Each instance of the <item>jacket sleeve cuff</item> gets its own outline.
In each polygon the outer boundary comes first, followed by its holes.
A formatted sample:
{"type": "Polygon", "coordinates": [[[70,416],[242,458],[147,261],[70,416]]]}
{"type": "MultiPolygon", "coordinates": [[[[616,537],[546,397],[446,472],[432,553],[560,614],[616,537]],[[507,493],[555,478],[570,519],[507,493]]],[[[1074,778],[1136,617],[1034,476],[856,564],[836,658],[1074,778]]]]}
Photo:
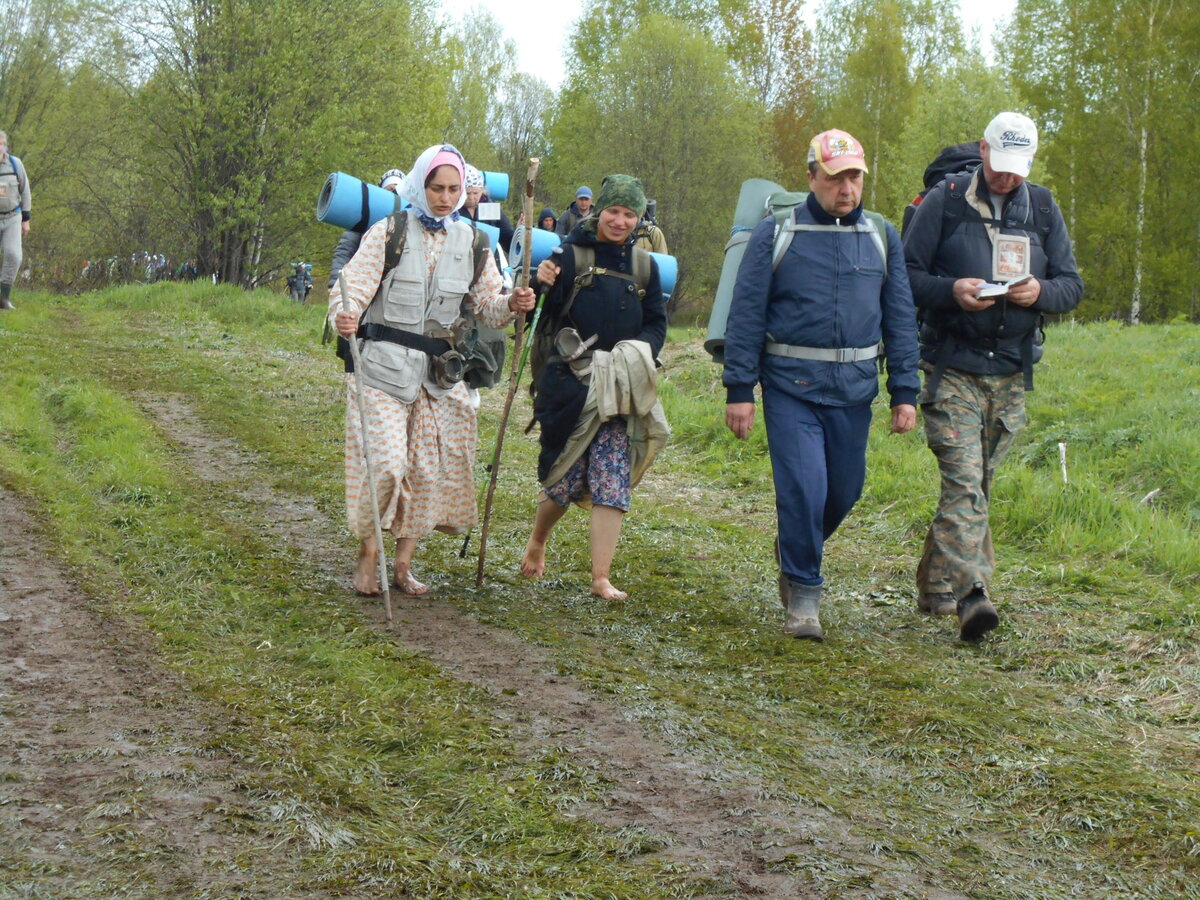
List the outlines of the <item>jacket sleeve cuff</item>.
{"type": "Polygon", "coordinates": [[[754,389],[753,385],[731,385],[726,387],[727,391],[727,404],[731,403],[754,402],[754,389]]]}
{"type": "Polygon", "coordinates": [[[22,210],[22,221],[30,221],[31,216],[31,212],[27,210],[22,210]]]}
{"type": "Polygon", "coordinates": [[[891,407],[906,405],[916,406],[917,392],[905,389],[907,390],[898,390],[891,395],[891,407]]]}

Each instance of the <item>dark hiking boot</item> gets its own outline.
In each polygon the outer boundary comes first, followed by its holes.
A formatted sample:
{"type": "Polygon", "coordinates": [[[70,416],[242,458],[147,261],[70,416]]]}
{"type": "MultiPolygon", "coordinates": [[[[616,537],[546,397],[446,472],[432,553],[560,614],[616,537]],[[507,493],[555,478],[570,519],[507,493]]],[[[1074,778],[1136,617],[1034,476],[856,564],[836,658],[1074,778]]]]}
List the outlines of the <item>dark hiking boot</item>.
{"type": "Polygon", "coordinates": [[[0,284],[0,309],[10,310],[15,308],[10,299],[11,284],[0,284]]]}
{"type": "Polygon", "coordinates": [[[818,585],[813,586],[805,585],[783,578],[781,582],[781,589],[785,580],[787,587],[787,617],[783,630],[784,634],[792,637],[823,640],[824,634],[819,622],[819,606],[822,593],[822,586],[818,585]]]}
{"type": "Polygon", "coordinates": [[[960,626],[960,639],[967,641],[976,641],[989,631],[995,629],[999,623],[999,617],[985,590],[983,583],[975,583],[970,593],[958,602],[957,610],[960,626]]]}
{"type": "Polygon", "coordinates": [[[954,615],[957,610],[957,604],[954,595],[949,592],[920,593],[917,601],[918,609],[922,612],[935,616],[947,616],[954,615]]]}

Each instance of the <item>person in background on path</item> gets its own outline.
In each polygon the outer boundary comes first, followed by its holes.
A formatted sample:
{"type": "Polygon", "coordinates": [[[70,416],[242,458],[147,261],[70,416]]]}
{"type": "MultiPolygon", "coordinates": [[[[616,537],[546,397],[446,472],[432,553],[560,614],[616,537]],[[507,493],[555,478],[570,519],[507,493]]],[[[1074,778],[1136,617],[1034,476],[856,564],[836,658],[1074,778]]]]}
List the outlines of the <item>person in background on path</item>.
{"type": "Polygon", "coordinates": [[[362,371],[347,379],[346,455],[345,460],[347,513],[351,531],[361,540],[353,586],[363,595],[379,594],[377,545],[363,450],[364,437],[357,407],[357,378],[362,381],[382,528],[396,538],[393,584],[402,595],[421,596],[430,590],[414,576],[411,563],[420,539],[434,531],[461,535],[475,526],[478,517],[474,473],[477,438],[476,412],[465,381],[438,376],[437,358],[412,344],[459,321],[465,303],[484,326],[501,329],[535,304],[535,293],[528,287],[503,296],[502,281],[492,253],[481,253],[476,271],[475,231],[457,215],[464,201],[464,160],[454,147],[436,144],[422,152],[402,184],[400,196],[411,204],[403,216],[404,250],[386,278],[384,271],[390,230],[396,221],[391,215],[367,230],[354,257],[342,268],[350,311],[342,311],[340,292],[331,292],[329,311],[334,327],[343,338],[361,340],[362,371]],[[359,336],[359,321],[376,302],[379,321],[393,323],[375,337],[359,336]]]}
{"type": "Polygon", "coordinates": [[[962,640],[976,640],[999,625],[999,617],[988,590],[995,563],[988,513],[993,474],[1026,421],[1024,392],[1032,388],[1032,368],[1042,355],[1042,315],[1067,313],[1077,307],[1084,293],[1063,216],[1047,189],[1027,181],[1039,143],[1036,125],[1021,113],[1003,112],[987,125],[980,143],[982,162],[974,171],[948,177],[926,194],[905,231],[904,248],[914,300],[921,316],[921,367],[927,375],[920,401],[928,446],[936,457],[941,475],[941,493],[916,574],[919,610],[935,615],[957,615],[962,640]],[[983,295],[989,281],[1001,285],[983,295]]]}
{"type": "Polygon", "coordinates": [[[584,184],[577,189],[575,201],[567,209],[557,221],[556,231],[560,236],[565,237],[573,231],[576,225],[590,214],[592,208],[593,194],[590,188],[584,184]]]}
{"type": "Polygon", "coordinates": [[[500,249],[507,255],[515,229],[498,203],[493,203],[486,193],[484,176],[480,170],[468,164],[466,168],[466,195],[461,215],[470,222],[483,222],[498,228],[500,249]]]}
{"type": "Polygon", "coordinates": [[[31,196],[27,172],[19,159],[8,152],[7,134],[0,130],[0,255],[0,309],[10,310],[15,308],[10,298],[12,286],[20,269],[22,258],[22,239],[30,232],[31,196]]]}
{"type": "Polygon", "coordinates": [[[293,272],[287,279],[290,293],[293,300],[298,303],[305,304],[309,292],[313,286],[313,281],[311,275],[311,265],[304,262],[298,262],[293,265],[293,272]]]}
{"type": "Polygon", "coordinates": [[[573,501],[590,509],[591,593],[605,600],[624,600],[628,595],[611,584],[610,571],[624,516],[631,504],[631,493],[670,433],[657,397],[655,362],[666,337],[666,316],[657,263],[633,244],[633,231],[646,206],[641,181],[628,175],[609,175],[602,183],[595,216],[585,219],[563,240],[564,251],[542,261],[536,271],[540,290],[547,292],[538,334],[554,335],[554,351],[537,377],[534,412],[539,428],[538,478],[542,485],[534,524],[521,564],[521,574],[534,579],[544,575],[546,547],[551,531],[573,501]]]}
{"type": "Polygon", "coordinates": [[[537,227],[547,231],[555,232],[558,220],[552,208],[547,207],[542,209],[539,215],[537,227]]]}
{"type": "Polygon", "coordinates": [[[823,594],[823,547],[860,497],[865,480],[868,433],[878,384],[877,360],[882,340],[887,363],[887,389],[891,398],[891,433],[903,434],[915,427],[918,353],[916,324],[900,240],[893,227],[865,211],[860,200],[867,169],[862,145],[845,131],[830,130],[813,137],[808,154],[808,194],[792,213],[793,237],[775,267],[776,224],[769,216],[753,230],[739,268],[725,338],[726,424],[738,439],[747,439],[755,419],[754,386],[761,384],[763,411],[776,495],[780,601],[787,612],[783,633],[795,638],[824,639],[818,612],[823,594]]]}
{"type": "Polygon", "coordinates": [[[647,210],[635,231],[635,245],[645,250],[666,255],[670,252],[663,232],[656,222],[655,214],[656,210],[656,202],[652,199],[647,201],[647,210]]]}

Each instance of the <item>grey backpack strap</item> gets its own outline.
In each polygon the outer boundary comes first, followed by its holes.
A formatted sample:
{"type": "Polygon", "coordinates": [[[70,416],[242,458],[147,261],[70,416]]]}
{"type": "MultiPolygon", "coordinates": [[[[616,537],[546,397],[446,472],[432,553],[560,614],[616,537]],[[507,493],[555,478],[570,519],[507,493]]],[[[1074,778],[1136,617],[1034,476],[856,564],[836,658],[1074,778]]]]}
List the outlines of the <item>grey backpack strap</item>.
{"type": "Polygon", "coordinates": [[[864,210],[864,215],[857,224],[849,225],[797,224],[794,212],[787,223],[776,226],[776,234],[772,259],[772,271],[776,270],[789,246],[795,232],[850,231],[869,234],[881,258],[885,281],[887,277],[888,265],[888,255],[885,241],[886,231],[881,214],[864,210]]]}
{"type": "Polygon", "coordinates": [[[647,293],[650,279],[652,273],[650,252],[634,246],[633,250],[632,266],[634,281],[638,288],[639,298],[643,300],[647,293]]]}

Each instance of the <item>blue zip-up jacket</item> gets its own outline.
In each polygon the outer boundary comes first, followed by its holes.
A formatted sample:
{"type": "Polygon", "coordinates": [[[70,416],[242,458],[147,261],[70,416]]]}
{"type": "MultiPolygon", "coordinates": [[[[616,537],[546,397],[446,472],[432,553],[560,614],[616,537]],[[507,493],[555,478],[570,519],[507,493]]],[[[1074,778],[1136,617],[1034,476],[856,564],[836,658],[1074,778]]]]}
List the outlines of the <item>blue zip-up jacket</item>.
{"type": "MultiPolygon", "coordinates": [[[[865,348],[884,340],[891,405],[914,405],[919,388],[917,327],[901,244],[893,225],[886,223],[887,277],[876,244],[869,233],[846,231],[798,231],[773,273],[774,221],[770,216],[754,228],[738,272],[725,337],[724,383],[728,402],[754,402],[753,386],[759,382],[810,403],[841,407],[869,403],[879,391],[876,360],[853,362],[813,361],[767,354],[763,346],[768,340],[796,346],[823,348],[865,348]]],[[[862,206],[838,221],[826,213],[810,193],[805,204],[796,207],[796,224],[855,225],[862,213],[862,206]]]]}

